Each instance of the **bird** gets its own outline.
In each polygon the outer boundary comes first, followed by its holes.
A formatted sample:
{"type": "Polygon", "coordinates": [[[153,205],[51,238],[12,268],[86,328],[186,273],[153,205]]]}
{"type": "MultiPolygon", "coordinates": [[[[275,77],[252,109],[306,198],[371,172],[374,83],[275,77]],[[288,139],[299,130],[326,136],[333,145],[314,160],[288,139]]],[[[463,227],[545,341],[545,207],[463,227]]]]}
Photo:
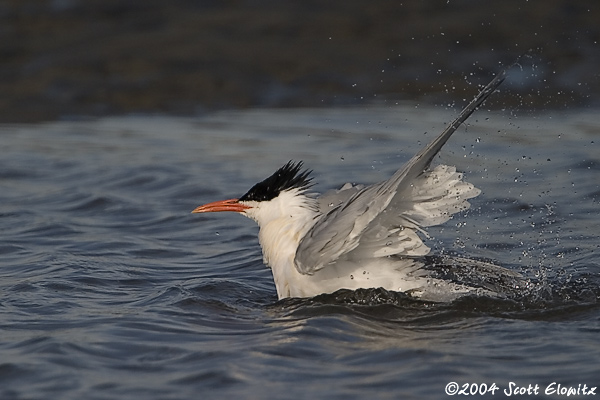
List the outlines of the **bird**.
{"type": "Polygon", "coordinates": [[[415,155],[387,180],[369,185],[347,184],[319,195],[311,191],[313,184],[312,171],[304,168],[303,162],[289,161],[270,176],[254,185],[242,197],[212,202],[196,207],[191,213],[236,212],[253,220],[260,226],[258,235],[264,262],[271,270],[279,299],[294,297],[307,298],[344,289],[351,290],[377,288],[400,293],[425,301],[448,302],[467,295],[505,297],[527,284],[519,273],[487,261],[448,255],[433,255],[423,240],[428,238],[425,228],[445,223],[454,215],[471,207],[468,201],[480,194],[480,190],[463,180],[463,176],[454,166],[440,165],[431,168],[432,160],[455,131],[498,87],[506,78],[506,69],[495,76],[459,114],[442,133],[415,155]]]}

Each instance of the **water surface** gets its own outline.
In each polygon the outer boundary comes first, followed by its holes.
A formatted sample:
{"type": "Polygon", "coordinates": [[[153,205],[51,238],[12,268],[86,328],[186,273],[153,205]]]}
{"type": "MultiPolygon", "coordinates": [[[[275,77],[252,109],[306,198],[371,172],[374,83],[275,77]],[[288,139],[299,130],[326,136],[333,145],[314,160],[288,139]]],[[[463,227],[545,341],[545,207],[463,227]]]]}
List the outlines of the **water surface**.
{"type": "Polygon", "coordinates": [[[598,238],[600,183],[600,125],[594,111],[555,112],[542,114],[481,110],[455,134],[435,162],[456,165],[482,192],[469,211],[432,230],[428,244],[436,251],[485,258],[523,273],[532,280],[532,289],[519,300],[462,299],[449,304],[431,304],[379,292],[357,293],[278,301],[270,272],[263,264],[254,222],[236,215],[193,215],[189,212],[200,203],[238,196],[290,159],[303,160],[314,172],[318,192],[347,182],[370,183],[385,179],[452,120],[455,110],[404,105],[387,107],[220,112],[200,118],[128,117],[1,127],[0,186],[0,399],[42,399],[321,398],[443,398],[448,382],[499,385],[498,398],[511,382],[524,386],[540,384],[539,398],[554,398],[543,393],[547,384],[600,386],[600,328],[598,238]]]}

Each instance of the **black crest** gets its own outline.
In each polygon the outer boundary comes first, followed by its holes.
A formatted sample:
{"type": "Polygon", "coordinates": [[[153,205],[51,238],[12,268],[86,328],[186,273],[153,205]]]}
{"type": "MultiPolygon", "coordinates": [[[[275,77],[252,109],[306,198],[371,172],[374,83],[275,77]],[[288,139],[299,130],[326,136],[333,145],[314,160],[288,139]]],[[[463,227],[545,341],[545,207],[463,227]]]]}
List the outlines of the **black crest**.
{"type": "Polygon", "coordinates": [[[274,174],[262,181],[256,184],[245,194],[238,199],[241,201],[268,201],[274,199],[283,191],[296,188],[301,189],[308,189],[311,185],[312,178],[309,176],[312,171],[307,170],[301,171],[303,165],[303,161],[297,162],[290,161],[286,164],[277,170],[274,174]]]}

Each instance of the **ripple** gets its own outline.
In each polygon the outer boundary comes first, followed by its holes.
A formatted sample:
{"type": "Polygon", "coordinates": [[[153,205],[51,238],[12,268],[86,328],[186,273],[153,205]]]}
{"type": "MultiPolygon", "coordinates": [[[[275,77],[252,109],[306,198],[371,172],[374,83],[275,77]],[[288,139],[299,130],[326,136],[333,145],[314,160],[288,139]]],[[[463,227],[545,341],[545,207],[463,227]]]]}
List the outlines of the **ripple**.
{"type": "Polygon", "coordinates": [[[468,213],[459,215],[432,233],[429,243],[443,253],[488,259],[522,272],[531,280],[528,289],[513,299],[466,297],[450,303],[429,303],[379,289],[335,292],[310,299],[278,300],[271,272],[263,263],[254,223],[236,215],[191,216],[190,211],[202,202],[239,195],[288,159],[305,159],[326,189],[350,179],[360,184],[381,180],[416,148],[415,133],[427,131],[448,119],[446,111],[398,105],[390,108],[318,110],[256,110],[223,113],[192,120],[142,117],[22,126],[10,138],[10,151],[1,162],[7,189],[0,194],[0,294],[1,331],[0,398],[145,398],[242,397],[272,398],[274,393],[298,397],[400,397],[437,398],[445,381],[498,379],[531,382],[562,379],[590,383],[598,377],[580,366],[595,365],[599,356],[596,340],[600,302],[595,215],[597,149],[567,135],[578,130],[565,119],[553,119],[548,134],[563,133],[560,152],[552,141],[539,140],[540,118],[519,117],[519,137],[512,137],[510,124],[501,114],[498,127],[483,117],[451,141],[441,158],[471,171],[465,175],[485,191],[468,213]],[[460,149],[480,133],[492,132],[472,147],[473,154],[460,149]],[[549,153],[541,161],[534,155],[549,153]]]}
{"type": "Polygon", "coordinates": [[[92,211],[99,211],[104,212],[111,209],[117,208],[120,206],[119,202],[114,200],[107,197],[85,196],[87,197],[78,202],[78,204],[65,208],[65,211],[71,212],[92,211]]]}

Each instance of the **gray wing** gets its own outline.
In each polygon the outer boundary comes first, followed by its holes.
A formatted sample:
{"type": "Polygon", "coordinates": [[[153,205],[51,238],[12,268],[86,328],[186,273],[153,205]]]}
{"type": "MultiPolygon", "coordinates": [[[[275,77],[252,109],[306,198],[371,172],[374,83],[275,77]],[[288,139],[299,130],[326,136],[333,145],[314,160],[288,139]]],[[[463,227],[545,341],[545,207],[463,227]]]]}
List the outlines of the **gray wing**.
{"type": "Polygon", "coordinates": [[[364,185],[354,185],[350,183],[345,183],[340,189],[330,190],[324,193],[317,198],[317,204],[320,211],[324,214],[336,208],[345,203],[354,195],[364,188],[364,185]]]}
{"type": "Polygon", "coordinates": [[[295,256],[295,264],[300,273],[311,274],[344,256],[351,254],[355,258],[384,256],[394,254],[410,256],[426,255],[429,251],[416,233],[421,227],[435,225],[446,221],[455,213],[470,206],[466,200],[479,194],[479,190],[467,183],[461,181],[462,177],[453,167],[439,166],[431,171],[427,170],[433,159],[454,132],[497,88],[505,80],[506,70],[500,73],[465,107],[454,121],[434,140],[411,159],[388,180],[366,187],[350,187],[346,185],[340,191],[328,194],[320,202],[324,214],[301,240],[295,256]]]}

